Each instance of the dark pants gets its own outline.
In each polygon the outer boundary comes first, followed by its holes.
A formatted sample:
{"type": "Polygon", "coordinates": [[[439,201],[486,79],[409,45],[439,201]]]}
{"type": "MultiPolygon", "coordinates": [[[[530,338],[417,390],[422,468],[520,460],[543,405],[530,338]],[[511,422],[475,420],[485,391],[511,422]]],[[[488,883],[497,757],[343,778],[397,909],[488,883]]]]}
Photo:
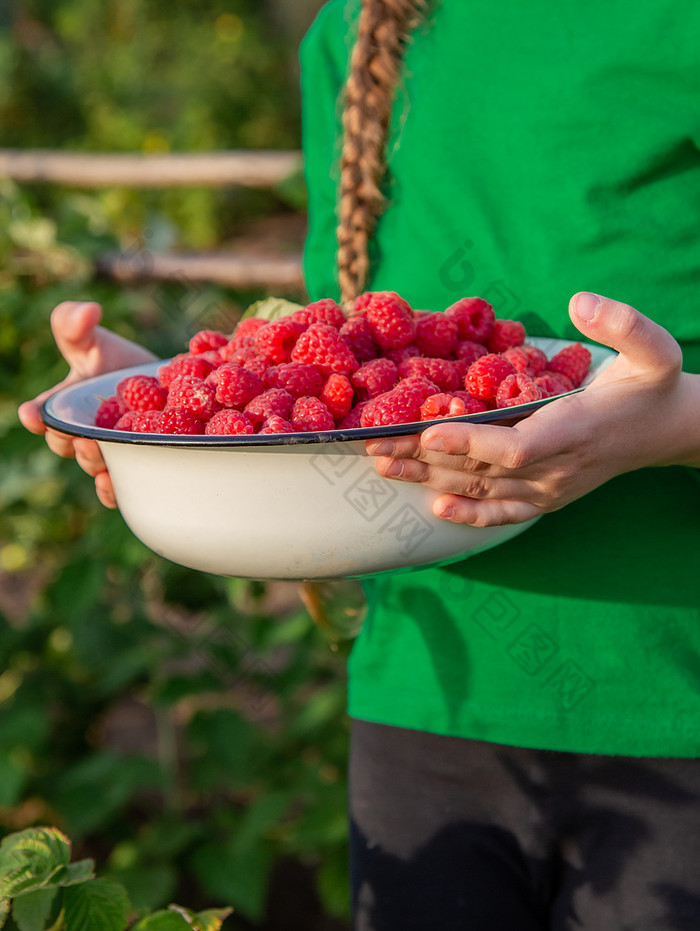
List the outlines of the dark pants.
{"type": "Polygon", "coordinates": [[[700,931],[700,760],[640,759],[521,749],[354,721],[350,778],[351,852],[355,931],[641,931],[700,931]]]}

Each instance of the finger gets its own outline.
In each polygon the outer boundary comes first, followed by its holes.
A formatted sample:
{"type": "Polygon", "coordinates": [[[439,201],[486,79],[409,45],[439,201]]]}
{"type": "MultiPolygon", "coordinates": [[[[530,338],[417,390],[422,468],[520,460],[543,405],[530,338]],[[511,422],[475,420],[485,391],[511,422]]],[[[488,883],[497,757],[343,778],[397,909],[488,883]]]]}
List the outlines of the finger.
{"type": "Polygon", "coordinates": [[[74,458],[75,454],[73,438],[53,430],[48,429],[45,436],[46,442],[50,449],[56,454],[64,458],[74,458]]]}
{"type": "Polygon", "coordinates": [[[376,462],[377,471],[386,477],[400,481],[418,483],[442,492],[479,499],[496,498],[509,498],[530,500],[535,501],[540,495],[536,486],[522,480],[510,479],[496,479],[448,468],[442,468],[415,460],[397,460],[390,458],[380,457],[376,462]]]}
{"type": "Polygon", "coordinates": [[[111,509],[117,508],[117,504],[110,476],[106,471],[98,473],[95,477],[95,486],[97,497],[104,506],[111,509]]]}
{"type": "Polygon", "coordinates": [[[419,454],[421,450],[421,437],[417,435],[411,435],[411,436],[384,438],[366,441],[366,450],[369,455],[376,456],[392,456],[402,458],[412,457],[419,454]]]}
{"type": "Polygon", "coordinates": [[[525,463],[526,454],[517,427],[505,427],[487,424],[445,423],[429,428],[422,434],[421,443],[423,450],[444,453],[450,456],[461,457],[509,469],[519,468],[525,463]]]}
{"type": "MultiPolygon", "coordinates": [[[[627,304],[588,292],[579,292],[571,298],[569,309],[570,316],[577,329],[592,340],[617,350],[628,364],[636,368],[662,371],[680,369],[682,364],[682,354],[677,342],[669,332],[627,304]]],[[[614,369],[614,362],[609,369],[614,369]]]]}
{"type": "Polygon", "coordinates": [[[41,416],[41,404],[38,398],[33,400],[25,402],[18,407],[18,417],[23,426],[29,431],[38,435],[43,435],[46,431],[46,427],[43,422],[41,416]]]}
{"type": "Polygon", "coordinates": [[[102,313],[100,305],[94,302],[70,302],[62,302],[53,309],[51,316],[51,327],[58,349],[72,368],[82,357],[96,347],[96,329],[100,321],[102,313]]]}
{"type": "Polygon", "coordinates": [[[82,438],[75,438],[74,443],[75,457],[78,464],[88,475],[95,476],[101,472],[106,471],[106,466],[98,445],[95,441],[82,438]]]}
{"type": "Polygon", "coordinates": [[[475,500],[454,495],[442,495],[433,503],[433,511],[436,516],[449,521],[479,527],[499,526],[524,522],[540,515],[542,511],[531,503],[512,500],[475,500]]]}

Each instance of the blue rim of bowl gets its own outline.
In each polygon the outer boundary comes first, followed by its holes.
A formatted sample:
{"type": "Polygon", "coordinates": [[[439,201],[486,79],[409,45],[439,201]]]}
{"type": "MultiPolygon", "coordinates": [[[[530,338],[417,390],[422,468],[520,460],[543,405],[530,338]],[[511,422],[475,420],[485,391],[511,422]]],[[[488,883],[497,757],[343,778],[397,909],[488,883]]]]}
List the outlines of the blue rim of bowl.
{"type": "Polygon", "coordinates": [[[259,434],[235,436],[199,435],[176,435],[120,431],[66,421],[56,415],[53,409],[56,402],[62,395],[78,388],[84,389],[104,375],[65,387],[47,399],[42,408],[42,420],[47,427],[68,435],[103,442],[165,447],[192,447],[196,448],[305,445],[375,439],[411,435],[422,432],[430,427],[446,423],[498,424],[504,426],[511,426],[547,404],[583,391],[583,387],[555,396],[512,407],[427,421],[362,428],[338,429],[331,431],[279,434],[259,434]]]}

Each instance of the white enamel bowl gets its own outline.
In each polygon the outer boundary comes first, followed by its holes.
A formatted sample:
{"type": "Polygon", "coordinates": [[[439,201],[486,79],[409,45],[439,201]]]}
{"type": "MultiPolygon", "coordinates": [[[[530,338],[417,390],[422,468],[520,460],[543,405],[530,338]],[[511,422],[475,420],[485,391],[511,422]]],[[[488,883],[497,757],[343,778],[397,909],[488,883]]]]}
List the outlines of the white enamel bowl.
{"type": "MultiPolygon", "coordinates": [[[[388,480],[379,475],[365,449],[365,439],[417,432],[436,422],[305,434],[228,437],[137,434],[94,428],[94,416],[101,399],[113,394],[117,383],[128,374],[154,374],[163,362],[95,377],[59,391],[46,402],[43,415],[47,425],[63,432],[97,440],[111,476],[120,512],[135,535],[155,552],[179,564],[215,574],[258,579],[315,580],[358,576],[448,562],[480,552],[510,539],[526,530],[534,521],[502,527],[475,528],[434,518],[430,507],[439,493],[420,485],[388,480]]],[[[472,422],[513,421],[529,414],[549,400],[455,419],[472,422]]],[[[592,345],[593,369],[588,381],[610,362],[614,353],[592,345]]],[[[550,356],[564,345],[564,341],[531,339],[550,356]]]]}

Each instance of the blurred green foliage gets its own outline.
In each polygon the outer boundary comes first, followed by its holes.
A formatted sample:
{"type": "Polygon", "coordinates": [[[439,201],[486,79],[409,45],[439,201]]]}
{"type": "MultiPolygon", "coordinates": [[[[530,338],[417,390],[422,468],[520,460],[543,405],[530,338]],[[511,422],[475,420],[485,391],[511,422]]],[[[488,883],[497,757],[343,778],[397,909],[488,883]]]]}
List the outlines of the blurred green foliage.
{"type": "MultiPolygon", "coordinates": [[[[93,258],[108,248],[140,250],[146,225],[151,248],[215,243],[249,219],[288,209],[276,194],[194,191],[147,193],[103,191],[88,194],[0,184],[0,835],[38,824],[54,824],[73,839],[78,857],[94,857],[101,875],[123,884],[140,914],[178,900],[193,908],[234,905],[226,929],[340,929],[328,916],[347,915],[345,780],[347,733],[343,653],[315,628],[291,588],[197,574],[164,561],[137,542],[118,515],[99,506],[89,478],[19,426],[15,407],[66,375],[47,324],[52,306],[64,299],[96,299],[104,305],[106,325],[166,356],[181,350],[189,335],[203,326],[232,327],[244,307],[260,294],[239,294],[216,287],[189,288],[182,281],[122,290],[93,276],[93,258]]],[[[15,0],[0,7],[0,129],[4,145],[108,149],[283,147],[298,145],[298,103],[293,81],[293,50],[271,28],[265,7],[253,2],[193,3],[156,0],[15,0]]]]}

